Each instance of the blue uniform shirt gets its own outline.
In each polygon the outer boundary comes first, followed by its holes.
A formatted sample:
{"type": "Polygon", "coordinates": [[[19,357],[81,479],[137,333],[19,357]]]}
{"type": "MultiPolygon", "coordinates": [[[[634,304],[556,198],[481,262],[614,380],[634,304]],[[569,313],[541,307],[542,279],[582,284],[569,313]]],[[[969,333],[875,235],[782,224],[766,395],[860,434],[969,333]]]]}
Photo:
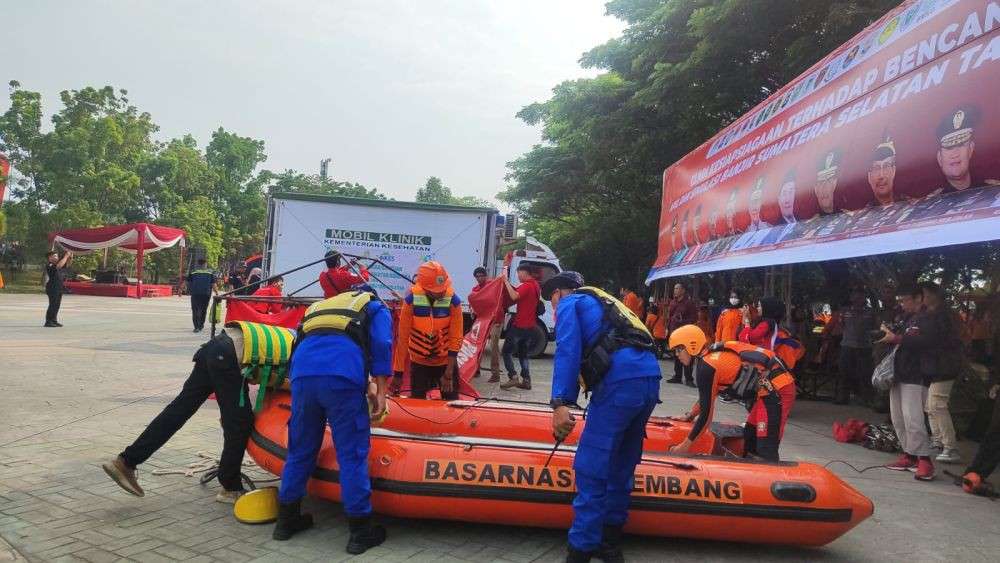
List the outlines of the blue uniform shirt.
{"type": "MultiPolygon", "coordinates": [[[[557,307],[555,332],[556,338],[552,386],[552,398],[568,402],[576,402],[579,392],[578,378],[583,353],[586,347],[594,343],[612,327],[603,317],[603,307],[597,299],[589,295],[571,294],[560,299],[557,307]]],[[[651,352],[633,347],[624,347],[611,354],[611,366],[603,381],[609,383],[635,378],[661,377],[659,365],[655,357],[651,352]]]]}
{"type": "MultiPolygon", "coordinates": [[[[332,388],[364,388],[368,381],[362,349],[350,337],[340,334],[317,334],[304,338],[297,346],[291,359],[289,378],[293,381],[300,378],[322,376],[336,378],[332,388]]],[[[369,317],[369,344],[371,356],[370,370],[373,375],[391,375],[392,323],[390,313],[383,303],[374,299],[367,306],[367,313],[369,317]]]]}

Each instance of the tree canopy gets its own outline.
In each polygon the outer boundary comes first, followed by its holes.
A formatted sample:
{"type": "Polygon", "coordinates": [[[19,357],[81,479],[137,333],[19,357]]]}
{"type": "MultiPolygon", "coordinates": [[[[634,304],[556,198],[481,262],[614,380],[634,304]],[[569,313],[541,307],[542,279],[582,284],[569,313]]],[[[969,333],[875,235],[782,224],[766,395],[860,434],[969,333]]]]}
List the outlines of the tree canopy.
{"type": "Polygon", "coordinates": [[[415,201],[423,203],[427,203],[489,208],[493,207],[493,204],[483,199],[473,196],[455,196],[449,187],[444,185],[440,178],[432,176],[428,179],[423,187],[419,188],[416,194],[415,201]]]}
{"type": "MultiPolygon", "coordinates": [[[[43,129],[41,94],[24,89],[14,80],[10,84],[10,107],[0,118],[0,152],[8,156],[15,171],[9,184],[13,199],[5,205],[8,238],[22,242],[30,256],[43,253],[48,232],[61,229],[145,221],[185,228],[191,245],[199,249],[211,263],[245,256],[261,250],[266,212],[266,194],[271,190],[337,194],[355,197],[386,199],[378,190],[354,183],[322,179],[289,170],[277,173],[261,168],[267,159],[264,141],[239,135],[220,127],[213,132],[207,146],[201,149],[192,135],[161,142],[154,139],[158,129],[151,116],[130,104],[127,91],[109,86],[60,92],[61,108],[51,116],[52,130],[43,129]]],[[[177,259],[173,252],[151,255],[150,266],[153,270],[172,271],[177,259]]]]}
{"type": "Polygon", "coordinates": [[[516,115],[529,125],[541,125],[543,142],[508,164],[508,187],[498,196],[525,217],[527,228],[541,239],[547,240],[567,265],[580,270],[597,283],[625,286],[640,283],[655,258],[660,202],[660,181],[663,170],[896,5],[898,0],[817,0],[809,3],[773,0],[613,0],[607,3],[607,12],[628,24],[622,35],[583,54],[581,65],[604,71],[597,77],[563,82],[555,87],[549,100],[528,105],[516,115]]]}

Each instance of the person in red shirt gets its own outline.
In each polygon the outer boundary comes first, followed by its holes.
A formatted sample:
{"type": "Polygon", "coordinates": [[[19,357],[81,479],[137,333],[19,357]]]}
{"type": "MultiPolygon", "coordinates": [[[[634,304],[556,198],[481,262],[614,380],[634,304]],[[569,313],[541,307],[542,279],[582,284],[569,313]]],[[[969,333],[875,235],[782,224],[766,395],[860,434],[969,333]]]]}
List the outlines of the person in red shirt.
{"type": "Polygon", "coordinates": [[[370,277],[369,272],[363,266],[355,265],[360,275],[354,273],[349,265],[341,265],[342,255],[332,249],[326,253],[325,258],[326,270],[319,275],[319,282],[325,298],[331,298],[349,289],[355,285],[367,282],[370,277]]]}
{"type": "Polygon", "coordinates": [[[505,368],[508,375],[508,381],[501,384],[501,390],[516,387],[527,390],[531,390],[530,372],[528,354],[534,337],[537,320],[537,309],[540,302],[541,289],[532,272],[532,268],[524,263],[517,267],[517,275],[520,283],[516,288],[509,282],[509,270],[505,267],[503,277],[508,296],[516,304],[516,311],[507,329],[502,353],[505,368]],[[516,350],[521,369],[520,381],[513,361],[513,355],[516,350]]]}
{"type": "MultiPolygon", "coordinates": [[[[275,297],[279,298],[283,296],[283,291],[284,283],[283,278],[279,276],[271,280],[267,285],[260,288],[251,295],[257,297],[275,297]]],[[[280,312],[283,306],[281,302],[255,302],[252,306],[258,312],[264,314],[272,314],[280,312]]]]}
{"type": "Polygon", "coordinates": [[[773,350],[779,324],[784,317],[785,305],[781,300],[773,297],[765,297],[760,300],[759,308],[761,317],[755,326],[752,322],[750,310],[747,306],[744,310],[743,327],[739,334],[739,341],[761,347],[769,350],[773,350]]]}

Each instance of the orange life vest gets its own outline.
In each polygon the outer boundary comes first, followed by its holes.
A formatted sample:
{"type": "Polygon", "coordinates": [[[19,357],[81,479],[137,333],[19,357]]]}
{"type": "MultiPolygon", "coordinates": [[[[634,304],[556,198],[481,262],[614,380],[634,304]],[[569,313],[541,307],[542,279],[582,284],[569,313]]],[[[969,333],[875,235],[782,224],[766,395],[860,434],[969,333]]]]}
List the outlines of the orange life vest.
{"type": "Polygon", "coordinates": [[[393,371],[403,371],[406,358],[416,363],[433,366],[445,365],[450,354],[456,354],[461,346],[462,336],[462,317],[461,302],[450,287],[440,299],[432,301],[421,286],[414,285],[405,299],[400,315],[399,330],[393,371]]]}
{"type": "Polygon", "coordinates": [[[766,395],[769,391],[768,386],[778,390],[795,383],[794,377],[786,368],[778,353],[750,344],[737,341],[730,341],[714,345],[702,359],[716,369],[716,387],[720,390],[733,384],[743,364],[749,363],[757,367],[762,375],[761,387],[760,394],[766,395]]]}

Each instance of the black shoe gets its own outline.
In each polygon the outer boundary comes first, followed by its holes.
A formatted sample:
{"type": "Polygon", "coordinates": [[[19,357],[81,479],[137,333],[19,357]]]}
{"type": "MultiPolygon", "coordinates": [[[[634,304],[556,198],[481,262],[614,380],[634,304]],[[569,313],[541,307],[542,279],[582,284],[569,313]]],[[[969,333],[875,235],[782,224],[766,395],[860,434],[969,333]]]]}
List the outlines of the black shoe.
{"type": "Polygon", "coordinates": [[[42,326],[44,327],[48,327],[50,328],[62,326],[54,322],[47,322],[42,326]]]}
{"type": "Polygon", "coordinates": [[[683,382],[682,378],[678,377],[674,377],[672,378],[667,380],[666,383],[676,384],[680,384],[683,382]]]}
{"type": "Polygon", "coordinates": [[[568,547],[567,557],[565,558],[566,563],[588,563],[594,556],[596,552],[586,552],[574,549],[573,547],[568,547]]]}
{"type": "Polygon", "coordinates": [[[295,534],[310,528],[313,526],[313,517],[309,514],[301,514],[301,500],[279,505],[279,512],[278,519],[272,534],[273,539],[279,541],[285,541],[291,538],[295,534]]]}
{"type": "Polygon", "coordinates": [[[694,381],[693,380],[689,380],[685,382],[685,385],[689,387],[696,387],[696,385],[694,381]]]}
{"type": "Polygon", "coordinates": [[[371,516],[365,516],[363,517],[348,517],[350,535],[346,550],[349,554],[356,555],[361,554],[373,547],[380,545],[385,541],[387,534],[386,529],[382,526],[372,524],[371,516]]]}
{"type": "Polygon", "coordinates": [[[56,321],[54,321],[54,325],[57,327],[62,327],[64,326],[60,323],[56,321]]]}
{"type": "Polygon", "coordinates": [[[623,533],[621,526],[610,526],[606,525],[603,529],[602,542],[599,548],[594,554],[594,558],[607,563],[624,563],[625,560],[621,548],[623,533]]]}
{"type": "Polygon", "coordinates": [[[192,331],[192,333],[197,333],[202,329],[196,328],[194,328],[192,331]]]}

